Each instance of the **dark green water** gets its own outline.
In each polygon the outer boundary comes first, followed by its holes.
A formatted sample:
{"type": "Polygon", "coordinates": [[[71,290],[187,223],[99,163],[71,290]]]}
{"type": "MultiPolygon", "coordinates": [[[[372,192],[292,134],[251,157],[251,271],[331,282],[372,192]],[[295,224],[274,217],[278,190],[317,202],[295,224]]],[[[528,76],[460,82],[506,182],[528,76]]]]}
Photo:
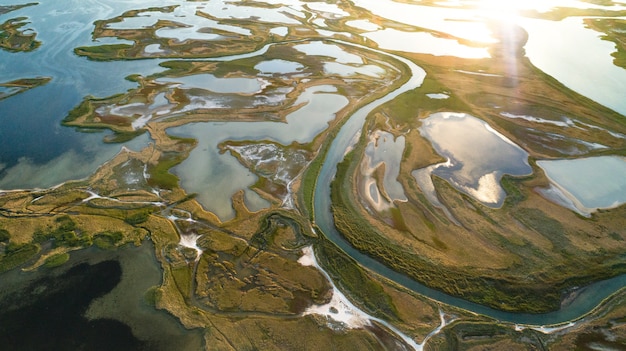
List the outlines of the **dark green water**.
{"type": "Polygon", "coordinates": [[[177,319],[165,312],[156,310],[145,302],[144,298],[147,288],[161,283],[161,272],[154,256],[154,247],[148,242],[140,247],[126,247],[113,251],[104,251],[92,248],[73,253],[69,262],[54,269],[41,268],[35,272],[8,271],[0,276],[0,349],[13,350],[197,350],[202,348],[203,341],[200,330],[189,331],[184,329],[177,319]]]}

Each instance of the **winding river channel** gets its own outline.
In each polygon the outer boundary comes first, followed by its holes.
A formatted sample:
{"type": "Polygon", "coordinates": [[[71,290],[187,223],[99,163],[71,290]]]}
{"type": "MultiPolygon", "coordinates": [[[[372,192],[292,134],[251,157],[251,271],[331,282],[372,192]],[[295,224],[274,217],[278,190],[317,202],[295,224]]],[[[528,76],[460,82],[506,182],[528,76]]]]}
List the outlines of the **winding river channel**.
{"type": "Polygon", "coordinates": [[[550,325],[563,323],[581,318],[626,285],[626,275],[622,275],[606,280],[594,283],[579,290],[575,297],[558,311],[542,314],[531,314],[504,312],[458,298],[427,287],[404,275],[393,270],[372,258],[362,253],[350,245],[336,229],[331,211],[330,184],[334,177],[338,163],[342,161],[346,153],[353,145],[355,141],[355,135],[361,131],[367,115],[377,107],[393,99],[404,92],[414,89],[420,86],[425,76],[425,71],[412,62],[399,56],[359,46],[362,50],[371,50],[388,56],[403,63],[410,68],[411,77],[405,84],[384,96],[358,109],[343,126],[332,143],[317,179],[314,202],[315,223],[323,232],[326,236],[360,264],[381,275],[403,286],[432,299],[505,322],[532,325],[550,325]]]}

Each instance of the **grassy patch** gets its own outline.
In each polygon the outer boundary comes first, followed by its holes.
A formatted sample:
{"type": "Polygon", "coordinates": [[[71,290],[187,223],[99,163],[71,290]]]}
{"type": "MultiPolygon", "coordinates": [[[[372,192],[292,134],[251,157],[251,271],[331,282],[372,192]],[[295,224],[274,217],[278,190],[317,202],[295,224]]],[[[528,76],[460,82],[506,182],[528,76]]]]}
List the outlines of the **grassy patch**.
{"type": "Polygon", "coordinates": [[[448,350],[464,350],[472,348],[479,349],[489,349],[489,346],[499,345],[491,349],[544,349],[543,344],[536,335],[537,332],[529,329],[520,332],[513,330],[510,326],[492,323],[478,322],[464,322],[462,321],[444,329],[442,334],[445,336],[446,345],[448,350]]]}
{"type": "MultiPolygon", "coordinates": [[[[157,187],[165,189],[173,189],[178,187],[179,178],[173,174],[169,172],[169,170],[182,162],[187,157],[187,153],[164,153],[157,164],[148,168],[148,172],[151,176],[148,180],[148,184],[153,187],[157,187]]],[[[195,139],[181,139],[177,139],[179,144],[186,144],[190,146],[195,145],[196,141],[195,139]]]]}
{"type": "Polygon", "coordinates": [[[571,247],[569,239],[567,237],[565,228],[562,223],[550,217],[541,210],[533,208],[520,208],[513,211],[512,214],[516,219],[528,227],[542,235],[552,242],[554,247],[553,250],[564,251],[567,247],[571,247]]]}
{"type": "Polygon", "coordinates": [[[34,244],[18,244],[10,243],[6,246],[4,255],[0,255],[0,273],[7,271],[16,267],[24,263],[30,259],[39,251],[39,247],[34,244]]]}
{"type": "Polygon", "coordinates": [[[519,188],[518,184],[518,180],[511,176],[505,174],[501,179],[500,183],[502,187],[506,193],[505,204],[507,206],[512,206],[521,202],[527,198],[527,197],[519,188]]]}
{"type": "MultiPolygon", "coordinates": [[[[338,167],[336,178],[331,185],[332,209],[336,227],[355,248],[385,264],[396,271],[404,273],[422,284],[441,291],[502,310],[531,312],[535,313],[558,309],[560,301],[560,288],[542,283],[528,283],[482,272],[469,271],[432,262],[412,252],[402,245],[391,241],[364,219],[354,204],[356,200],[351,197],[353,187],[351,175],[357,162],[353,162],[354,152],[350,152],[338,167]]],[[[441,241],[440,246],[446,245],[441,241]]]]}
{"type": "MultiPolygon", "coordinates": [[[[309,165],[306,171],[303,176],[302,181],[302,191],[304,206],[301,206],[312,221],[314,218],[314,196],[315,190],[317,183],[317,179],[323,165],[326,153],[320,153],[309,165]]],[[[328,150],[324,147],[324,151],[328,150]]]]}
{"type": "Polygon", "coordinates": [[[91,246],[91,239],[89,236],[79,232],[75,223],[69,216],[63,215],[55,219],[56,228],[40,228],[36,229],[33,236],[33,240],[37,243],[41,243],[52,239],[54,247],[65,246],[72,247],[87,246],[91,246]]]}
{"type": "Polygon", "coordinates": [[[152,214],[153,210],[149,208],[147,209],[143,209],[136,211],[128,211],[131,212],[125,216],[127,217],[123,220],[127,223],[134,226],[141,224],[147,221],[150,215],[152,214]]]}
{"type": "Polygon", "coordinates": [[[186,300],[190,298],[192,290],[192,272],[190,267],[186,265],[184,265],[177,267],[172,267],[171,270],[172,276],[176,285],[177,289],[186,300]]]}
{"type": "Polygon", "coordinates": [[[98,247],[102,249],[111,249],[115,247],[117,243],[119,243],[123,238],[123,233],[119,231],[111,232],[105,232],[99,233],[94,236],[93,243],[98,247]]]}
{"type": "Polygon", "coordinates": [[[278,251],[284,248],[294,249],[310,243],[310,239],[304,236],[302,229],[302,223],[296,219],[287,216],[277,212],[273,212],[264,217],[261,221],[259,231],[253,235],[250,241],[250,245],[261,250],[266,250],[270,249],[274,251],[278,251]],[[290,228],[293,236],[285,242],[277,242],[277,237],[282,228],[290,228]]]}
{"type": "Polygon", "coordinates": [[[69,123],[74,121],[83,116],[93,113],[91,101],[88,99],[84,99],[81,103],[69,111],[68,115],[63,119],[62,124],[66,125],[69,123]]]}
{"type": "Polygon", "coordinates": [[[19,18],[10,19],[0,25],[0,48],[12,52],[26,52],[35,50],[41,45],[41,41],[36,40],[37,33],[36,33],[31,29],[20,29],[28,24],[26,17],[17,17],[19,18]]]}
{"type": "Polygon", "coordinates": [[[4,229],[0,229],[0,242],[8,242],[10,238],[10,235],[8,231],[4,229]]]}
{"type": "Polygon", "coordinates": [[[166,189],[172,189],[178,186],[179,178],[173,174],[169,172],[169,169],[181,163],[184,158],[180,156],[168,155],[159,160],[158,164],[148,169],[150,176],[148,180],[149,185],[158,187],[166,189]]]}
{"type": "Polygon", "coordinates": [[[70,257],[69,253],[60,253],[51,256],[47,258],[44,264],[44,266],[48,268],[52,268],[60,266],[68,261],[70,257]]]}
{"type": "Polygon", "coordinates": [[[446,99],[432,99],[425,94],[438,93],[443,93],[450,94],[444,86],[434,79],[427,76],[421,86],[417,88],[404,93],[377,108],[375,112],[382,112],[396,121],[402,123],[411,123],[419,114],[420,110],[435,112],[433,111],[447,110],[460,112],[472,110],[461,100],[452,95],[446,99]]]}
{"type": "Polygon", "coordinates": [[[110,45],[86,46],[75,48],[74,53],[80,56],[85,56],[93,60],[112,60],[118,58],[128,58],[126,52],[134,47],[132,45],[124,44],[114,44],[110,45]]]}
{"type": "Polygon", "coordinates": [[[114,133],[104,138],[104,142],[107,143],[122,143],[130,141],[139,136],[145,133],[147,131],[144,129],[138,129],[138,130],[130,132],[124,132],[114,131],[114,133]]]}
{"type": "Polygon", "coordinates": [[[144,294],[144,300],[148,305],[152,307],[156,307],[157,302],[160,296],[159,286],[153,286],[149,288],[148,288],[144,294]]]}
{"type": "Polygon", "coordinates": [[[366,309],[370,313],[380,318],[390,321],[399,321],[398,312],[390,296],[385,293],[383,287],[369,277],[367,272],[335,245],[322,237],[316,246],[320,263],[338,286],[344,291],[350,291],[349,296],[353,299],[357,300],[358,304],[366,309]]]}

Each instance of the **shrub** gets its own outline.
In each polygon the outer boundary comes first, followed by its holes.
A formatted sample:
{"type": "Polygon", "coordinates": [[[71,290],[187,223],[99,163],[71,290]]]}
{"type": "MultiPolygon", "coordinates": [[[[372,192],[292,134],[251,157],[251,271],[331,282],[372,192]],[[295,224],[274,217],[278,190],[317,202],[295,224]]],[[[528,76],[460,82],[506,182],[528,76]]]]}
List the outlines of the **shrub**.
{"type": "Polygon", "coordinates": [[[51,256],[47,258],[44,265],[48,268],[51,268],[59,266],[65,263],[69,260],[70,256],[68,253],[60,253],[51,256]]]}
{"type": "Polygon", "coordinates": [[[10,235],[8,231],[4,229],[0,229],[0,242],[8,242],[10,238],[10,235]]]}

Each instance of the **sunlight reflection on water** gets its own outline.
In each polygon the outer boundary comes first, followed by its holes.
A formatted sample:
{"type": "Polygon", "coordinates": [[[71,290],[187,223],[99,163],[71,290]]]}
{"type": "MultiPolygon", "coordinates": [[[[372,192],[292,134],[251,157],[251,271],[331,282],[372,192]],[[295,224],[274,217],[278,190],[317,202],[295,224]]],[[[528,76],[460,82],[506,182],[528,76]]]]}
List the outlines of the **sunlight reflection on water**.
{"type": "MultiPolygon", "coordinates": [[[[445,112],[434,114],[424,120],[420,130],[421,134],[431,141],[438,153],[447,158],[447,162],[429,167],[431,175],[436,175],[445,179],[457,189],[464,192],[485,204],[492,207],[500,207],[506,194],[498,182],[504,173],[516,176],[527,175],[532,172],[527,160],[528,154],[518,146],[492,128],[485,122],[466,114],[445,112]]],[[[432,182],[431,178],[414,172],[414,177],[424,192],[434,191],[432,184],[424,184],[424,182],[432,182]]],[[[430,195],[431,199],[436,197],[435,193],[430,195]]]]}

